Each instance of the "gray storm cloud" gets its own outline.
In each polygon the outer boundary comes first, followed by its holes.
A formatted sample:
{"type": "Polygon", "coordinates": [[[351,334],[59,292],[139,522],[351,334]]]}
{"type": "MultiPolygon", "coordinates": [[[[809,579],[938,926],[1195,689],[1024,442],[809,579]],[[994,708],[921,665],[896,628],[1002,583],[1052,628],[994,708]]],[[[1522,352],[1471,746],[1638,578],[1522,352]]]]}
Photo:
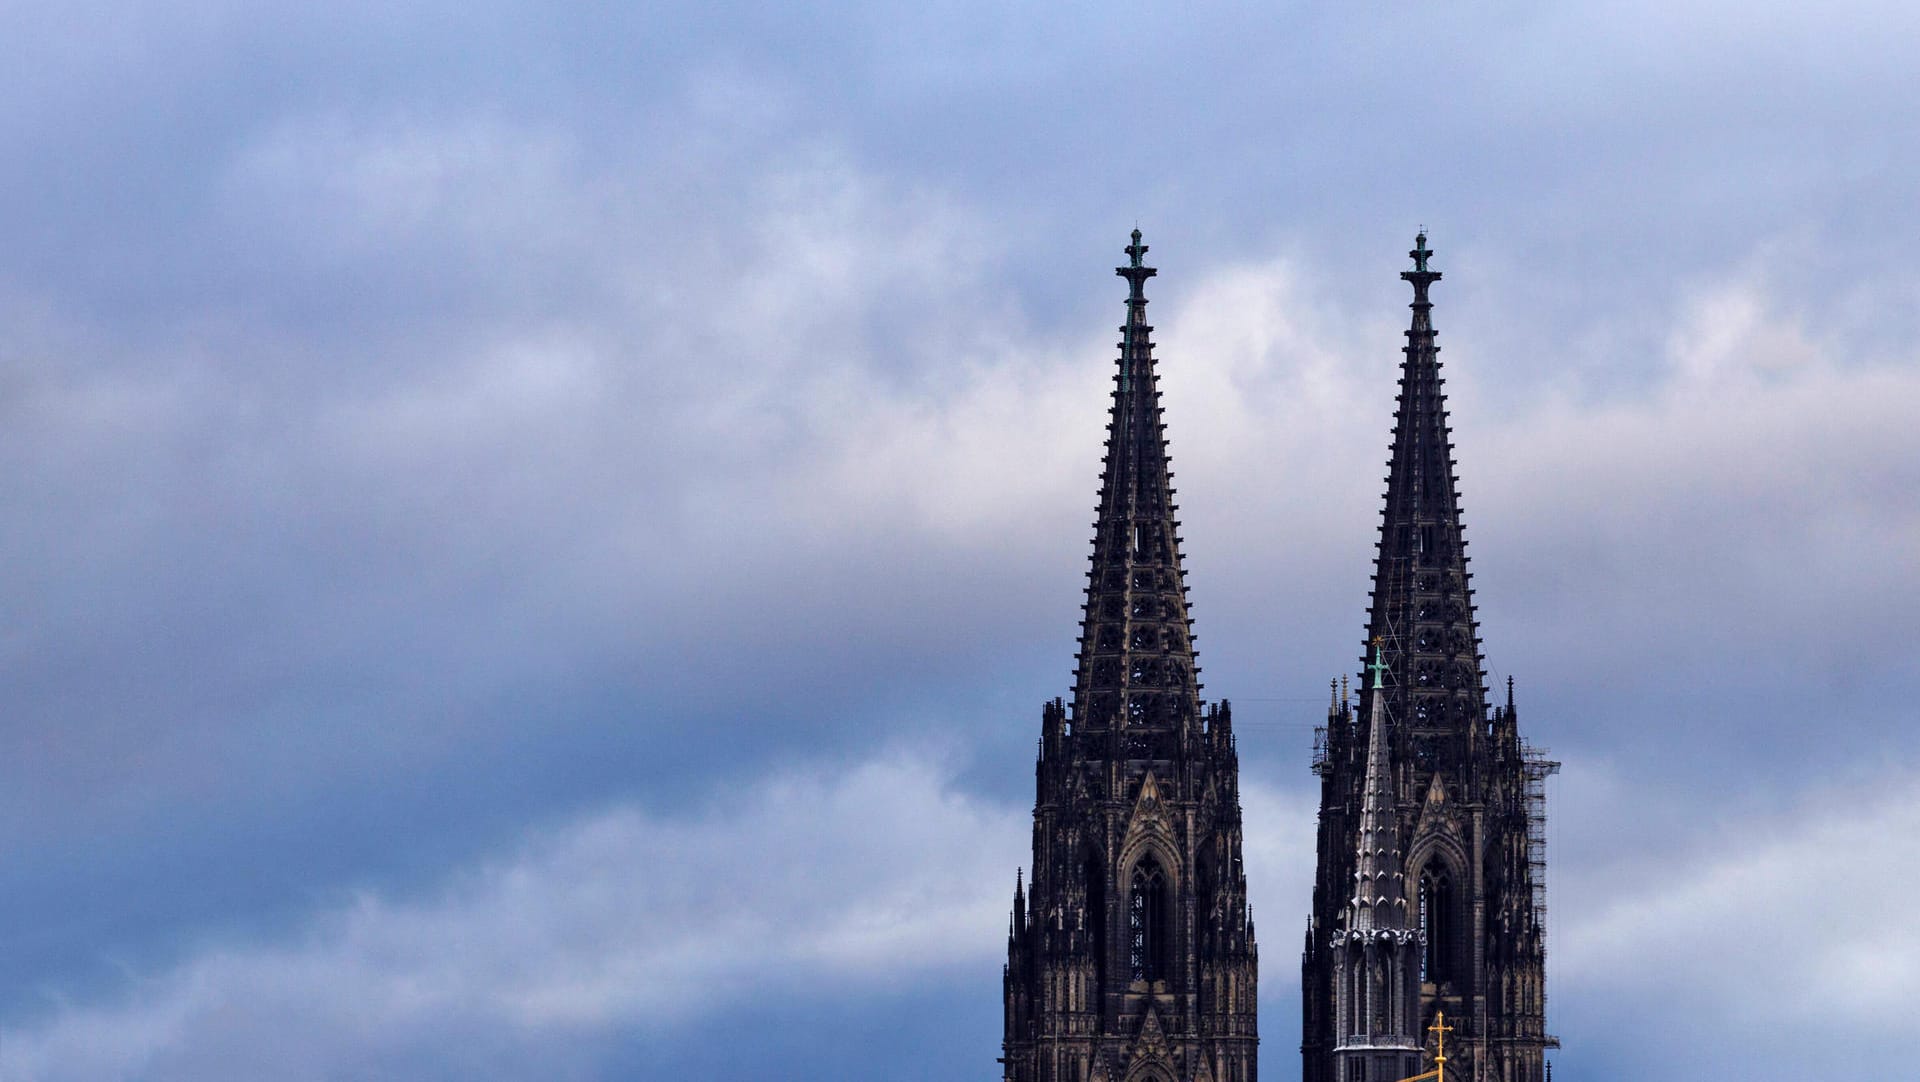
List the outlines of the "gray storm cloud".
{"type": "MultiPolygon", "coordinates": [[[[1562,1077],[1659,1077],[1666,1048],[1753,1070],[1752,966],[1693,964],[1694,932],[1783,940],[1799,1051],[1855,1040],[1872,1010],[1844,990],[1911,993],[1906,936],[1860,937],[1879,904],[1820,905],[1788,872],[1851,885],[1845,850],[1906,851],[1920,567],[1920,389],[1909,207],[1920,142],[1885,117],[1915,92],[1907,5],[1813,11],[1716,4],[1517,14],[1502,6],[1239,13],[920,8],[818,19],[774,5],[576,16],[490,3],[447,8],[84,5],[0,15],[21,60],[0,70],[0,430],[0,677],[0,1061],[22,1077],[256,1077],[261,1056],[301,1053],[343,1075],[370,1064],[457,1062],[507,1077],[548,1061],[558,1033],[632,1034],[666,971],[713,988],[647,1041],[662,1072],[745,1011],[780,1061],[829,1059],[808,1028],[756,1016],[813,965],[833,975],[820,999],[986,1004],[955,972],[993,969],[1042,699],[1065,691],[1120,294],[1109,270],[1137,219],[1162,270],[1151,291],[1208,694],[1234,698],[1244,739],[1271,1071],[1290,1077],[1291,935],[1303,913],[1308,741],[1327,678],[1355,666],[1405,305],[1399,252],[1424,220],[1448,278],[1435,290],[1486,649],[1497,675],[1517,674],[1527,730],[1568,763],[1555,804],[1554,998],[1562,1077]],[[821,876],[866,874],[860,918],[773,915],[821,876]],[[1674,1030],[1651,986],[1671,960],[1690,996],[1729,1005],[1710,1037],[1674,1030]],[[1621,1026],[1644,1035],[1645,1060],[1597,1045],[1621,1026]],[[1850,821],[1841,796],[1864,775],[1877,786],[1850,821]],[[727,883],[726,905],[675,888],[727,883]]],[[[924,1018],[882,1038],[906,1049],[932,1040],[924,1018]]],[[[586,1052],[565,1067],[585,1079],[613,1069],[586,1052]]]]}

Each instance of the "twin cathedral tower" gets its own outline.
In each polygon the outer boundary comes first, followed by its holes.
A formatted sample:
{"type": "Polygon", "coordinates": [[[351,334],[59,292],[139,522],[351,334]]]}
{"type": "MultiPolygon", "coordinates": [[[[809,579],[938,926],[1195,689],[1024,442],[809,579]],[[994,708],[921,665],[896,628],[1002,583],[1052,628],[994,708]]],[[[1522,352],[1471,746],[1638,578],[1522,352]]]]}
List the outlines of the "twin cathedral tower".
{"type": "MultiPolygon", "coordinates": [[[[1145,246],[1137,229],[1118,274],[1129,282],[1072,699],[1044,705],[1036,777],[1031,878],[1016,878],[1004,981],[1003,1082],[1257,1082],[1257,949],[1243,861],[1236,739],[1228,702],[1202,703],[1145,294],[1145,246]]],[[[1520,739],[1512,693],[1489,713],[1428,291],[1438,278],[1422,233],[1404,277],[1413,287],[1358,702],[1336,692],[1311,760],[1321,783],[1316,879],[1301,963],[1303,1082],[1393,1082],[1425,1072],[1445,1025],[1448,1078],[1472,1082],[1543,1082],[1545,1050],[1557,1044],[1544,1030],[1543,779],[1555,768],[1520,739]]]]}

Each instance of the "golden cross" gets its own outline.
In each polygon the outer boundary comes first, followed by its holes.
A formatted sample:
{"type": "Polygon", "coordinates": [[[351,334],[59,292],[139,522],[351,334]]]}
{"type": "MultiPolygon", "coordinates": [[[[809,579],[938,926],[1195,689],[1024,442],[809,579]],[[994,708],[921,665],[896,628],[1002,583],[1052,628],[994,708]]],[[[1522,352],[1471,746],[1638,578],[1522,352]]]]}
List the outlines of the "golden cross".
{"type": "Polygon", "coordinates": [[[1436,1035],[1438,1044],[1435,1056],[1435,1069],[1399,1081],[1401,1082],[1445,1082],[1445,1063],[1447,1058],[1444,1053],[1444,1042],[1445,1034],[1453,1031],[1454,1027],[1445,1024],[1444,1011],[1436,1012],[1435,1024],[1428,1027],[1428,1032],[1436,1035]]]}
{"type": "Polygon", "coordinates": [[[1429,1027],[1429,1032],[1436,1034],[1437,1046],[1435,1059],[1436,1065],[1436,1076],[1439,1082],[1445,1082],[1444,1065],[1447,1058],[1444,1053],[1444,1043],[1446,1034],[1453,1031],[1453,1027],[1445,1025],[1444,1011],[1436,1011],[1436,1018],[1434,1024],[1429,1027]]]}

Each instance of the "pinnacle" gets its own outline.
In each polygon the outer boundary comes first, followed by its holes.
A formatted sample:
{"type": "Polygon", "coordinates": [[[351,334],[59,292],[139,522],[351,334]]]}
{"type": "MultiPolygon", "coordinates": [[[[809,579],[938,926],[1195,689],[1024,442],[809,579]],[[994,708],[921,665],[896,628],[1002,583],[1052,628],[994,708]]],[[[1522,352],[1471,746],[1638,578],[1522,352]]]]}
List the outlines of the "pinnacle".
{"type": "Polygon", "coordinates": [[[1387,757],[1384,714],[1381,707],[1387,689],[1380,681],[1391,669],[1382,656],[1385,644],[1376,638],[1374,645],[1374,659],[1368,670],[1374,681],[1368,686],[1368,748],[1363,788],[1363,804],[1358,840],[1351,927],[1361,931],[1371,928],[1397,929],[1403,927],[1405,914],[1395,800],[1387,757]]]}

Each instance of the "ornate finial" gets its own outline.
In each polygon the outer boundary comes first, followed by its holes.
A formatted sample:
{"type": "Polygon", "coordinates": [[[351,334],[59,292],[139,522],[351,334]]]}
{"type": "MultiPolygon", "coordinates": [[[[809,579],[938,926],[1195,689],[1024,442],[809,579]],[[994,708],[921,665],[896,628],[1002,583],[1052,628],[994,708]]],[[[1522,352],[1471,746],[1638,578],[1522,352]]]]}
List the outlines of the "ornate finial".
{"type": "MultiPolygon", "coordinates": [[[[1128,279],[1131,287],[1129,302],[1136,310],[1145,303],[1143,288],[1145,279],[1156,274],[1156,269],[1144,265],[1143,258],[1148,249],[1148,245],[1142,244],[1142,232],[1136,227],[1131,234],[1132,243],[1124,249],[1129,257],[1129,265],[1116,268],[1116,274],[1128,279]]],[[[1144,319],[1143,313],[1136,311],[1130,322],[1144,319]]]]}
{"type": "Polygon", "coordinates": [[[1384,640],[1380,637],[1376,637],[1371,641],[1374,648],[1374,660],[1366,667],[1373,678],[1371,686],[1377,690],[1384,686],[1384,676],[1389,668],[1383,660],[1383,650],[1384,640]]]}
{"type": "Polygon", "coordinates": [[[1507,707],[1510,714],[1514,710],[1514,677],[1510,675],[1506,679],[1507,687],[1507,707]]]}
{"type": "Polygon", "coordinates": [[[1349,700],[1348,679],[1347,675],[1343,674],[1340,679],[1341,688],[1340,697],[1340,701],[1344,704],[1349,700]]]}
{"type": "Polygon", "coordinates": [[[1423,226],[1416,237],[1415,248],[1408,253],[1415,263],[1414,269],[1401,272],[1400,277],[1415,286],[1415,306],[1423,306],[1427,305],[1426,290],[1430,284],[1441,279],[1443,274],[1429,267],[1429,259],[1434,253],[1427,247],[1427,234],[1423,226]]]}

